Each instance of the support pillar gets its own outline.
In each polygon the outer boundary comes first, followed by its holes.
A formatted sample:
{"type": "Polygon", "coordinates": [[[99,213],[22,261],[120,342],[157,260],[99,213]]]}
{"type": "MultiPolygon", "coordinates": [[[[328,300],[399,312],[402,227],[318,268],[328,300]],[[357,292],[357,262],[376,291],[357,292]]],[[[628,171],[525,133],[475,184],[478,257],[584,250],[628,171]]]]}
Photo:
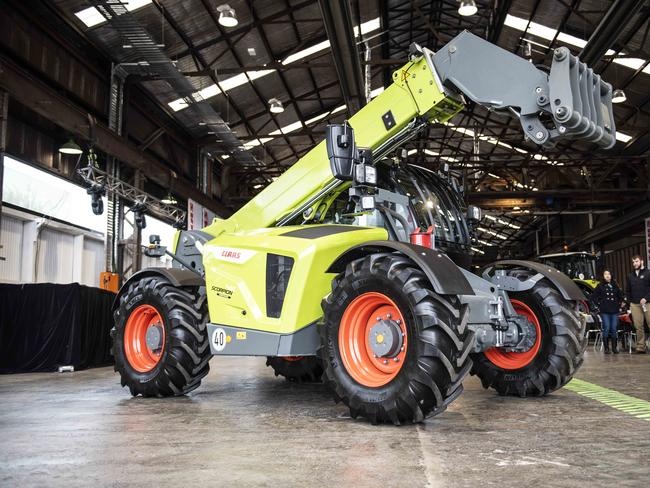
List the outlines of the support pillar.
{"type": "MultiPolygon", "coordinates": [[[[5,91],[0,91],[0,241],[1,243],[2,225],[2,211],[3,189],[4,163],[4,158],[6,149],[7,141],[8,108],[9,98],[9,94],[5,91]]],[[[5,260],[2,245],[0,243],[0,260],[5,260]]]]}

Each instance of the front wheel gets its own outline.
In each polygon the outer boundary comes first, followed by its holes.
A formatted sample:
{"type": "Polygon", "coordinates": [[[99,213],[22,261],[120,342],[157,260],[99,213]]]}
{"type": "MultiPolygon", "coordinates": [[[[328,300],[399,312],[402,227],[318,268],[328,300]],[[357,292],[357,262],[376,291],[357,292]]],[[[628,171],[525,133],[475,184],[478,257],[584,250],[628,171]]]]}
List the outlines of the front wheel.
{"type": "MultiPolygon", "coordinates": [[[[575,304],[563,298],[556,288],[546,279],[540,279],[531,290],[508,293],[516,313],[524,316],[534,325],[537,332],[537,338],[532,348],[525,352],[508,352],[500,348],[492,348],[480,353],[472,355],[474,363],[471,374],[479,377],[485,388],[493,388],[501,395],[513,395],[524,397],[532,395],[542,396],[560,388],[570,381],[582,363],[586,342],[586,326],[576,309],[575,304]]],[[[533,273],[526,270],[512,270],[511,274],[524,281],[532,277],[533,273]]]]}
{"type": "Polygon", "coordinates": [[[114,313],[115,326],[112,330],[115,371],[120,373],[122,386],[128,387],[132,395],[155,396],[160,397],[186,394],[199,386],[201,380],[209,371],[210,350],[206,331],[207,307],[205,295],[174,286],[160,276],[148,276],[129,284],[126,292],[121,295],[118,306],[114,313]]]}
{"type": "Polygon", "coordinates": [[[471,367],[470,352],[473,346],[474,333],[467,327],[467,307],[459,308],[456,298],[436,295],[424,274],[406,257],[395,254],[375,254],[354,261],[348,265],[346,271],[333,280],[331,293],[323,302],[324,324],[321,328],[321,347],[319,351],[324,367],[323,380],[333,390],[336,401],[341,401],[348,406],[352,417],[362,416],[374,423],[392,422],[397,425],[406,422],[422,422],[425,417],[442,412],[462,391],[462,382],[471,367]]]}

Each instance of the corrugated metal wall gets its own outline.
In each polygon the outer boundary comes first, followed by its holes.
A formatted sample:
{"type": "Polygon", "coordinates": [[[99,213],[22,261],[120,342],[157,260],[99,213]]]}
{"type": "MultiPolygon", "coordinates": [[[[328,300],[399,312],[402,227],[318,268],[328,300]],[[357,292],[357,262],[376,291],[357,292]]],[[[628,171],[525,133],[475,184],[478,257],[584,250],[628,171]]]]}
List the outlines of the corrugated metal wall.
{"type": "Polygon", "coordinates": [[[82,270],[82,283],[91,286],[98,286],[100,272],[104,271],[104,243],[100,241],[84,238],[82,270]]]}
{"type": "Polygon", "coordinates": [[[31,258],[25,254],[24,241],[27,225],[34,225],[33,221],[25,220],[4,213],[2,220],[2,227],[1,238],[2,248],[0,254],[6,260],[0,260],[0,281],[13,283],[28,282],[37,282],[66,283],[77,282],[90,286],[99,286],[99,274],[103,269],[104,242],[94,237],[75,235],[57,228],[42,227],[34,250],[36,263],[36,279],[23,279],[21,272],[25,271],[28,278],[32,263],[31,258]],[[75,239],[77,239],[79,249],[75,249],[75,239]],[[79,246],[83,238],[83,247],[79,246]]]}
{"type": "Polygon", "coordinates": [[[623,289],[627,286],[627,275],[632,269],[631,264],[632,256],[638,254],[643,256],[644,250],[644,243],[640,241],[640,243],[619,249],[605,255],[605,268],[610,270],[614,278],[623,289]]]}
{"type": "Polygon", "coordinates": [[[73,282],[73,249],[74,239],[73,235],[65,234],[46,228],[41,230],[39,238],[36,245],[36,282],[67,283],[73,282]]]}

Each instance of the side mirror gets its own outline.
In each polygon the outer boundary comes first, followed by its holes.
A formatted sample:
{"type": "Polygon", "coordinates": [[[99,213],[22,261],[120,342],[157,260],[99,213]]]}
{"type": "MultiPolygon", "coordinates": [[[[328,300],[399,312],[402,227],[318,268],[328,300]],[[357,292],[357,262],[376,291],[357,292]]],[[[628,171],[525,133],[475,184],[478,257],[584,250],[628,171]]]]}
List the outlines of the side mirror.
{"type": "Polygon", "coordinates": [[[346,123],[341,124],[328,125],[326,133],[326,141],[327,153],[332,173],[335,178],[346,181],[351,181],[353,177],[354,162],[356,154],[356,147],[353,128],[346,123]]]}
{"type": "Polygon", "coordinates": [[[477,223],[481,221],[483,216],[482,214],[482,210],[481,208],[476,206],[470,205],[467,209],[467,220],[471,223],[477,223]]]}

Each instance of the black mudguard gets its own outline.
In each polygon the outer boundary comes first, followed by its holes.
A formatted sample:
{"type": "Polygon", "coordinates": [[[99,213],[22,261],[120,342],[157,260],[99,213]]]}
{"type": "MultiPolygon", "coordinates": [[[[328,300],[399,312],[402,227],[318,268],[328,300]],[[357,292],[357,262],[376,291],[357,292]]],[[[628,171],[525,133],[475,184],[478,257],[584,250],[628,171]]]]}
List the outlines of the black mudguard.
{"type": "Polygon", "coordinates": [[[205,282],[203,278],[199,276],[196,272],[178,268],[147,268],[133,274],[121,287],[113,303],[113,311],[119,304],[119,300],[122,293],[128,290],[128,286],[133,282],[149,276],[161,276],[167,280],[173,285],[177,287],[192,286],[205,286],[205,282]]]}
{"type": "Polygon", "coordinates": [[[583,301],[585,297],[583,293],[573,280],[563,273],[555,268],[538,262],[521,260],[506,260],[502,261],[498,261],[489,265],[483,269],[481,274],[489,273],[495,268],[520,268],[529,269],[540,274],[549,280],[557,289],[565,299],[573,301],[583,301]]]}
{"type": "Polygon", "coordinates": [[[399,252],[410,259],[425,273],[433,288],[438,294],[451,295],[475,295],[474,291],[465,276],[454,262],[441,251],[403,242],[391,241],[371,241],[351,248],[341,254],[330,266],[326,272],[333,273],[339,273],[344,271],[348,263],[371,254],[382,252],[399,252]]]}

